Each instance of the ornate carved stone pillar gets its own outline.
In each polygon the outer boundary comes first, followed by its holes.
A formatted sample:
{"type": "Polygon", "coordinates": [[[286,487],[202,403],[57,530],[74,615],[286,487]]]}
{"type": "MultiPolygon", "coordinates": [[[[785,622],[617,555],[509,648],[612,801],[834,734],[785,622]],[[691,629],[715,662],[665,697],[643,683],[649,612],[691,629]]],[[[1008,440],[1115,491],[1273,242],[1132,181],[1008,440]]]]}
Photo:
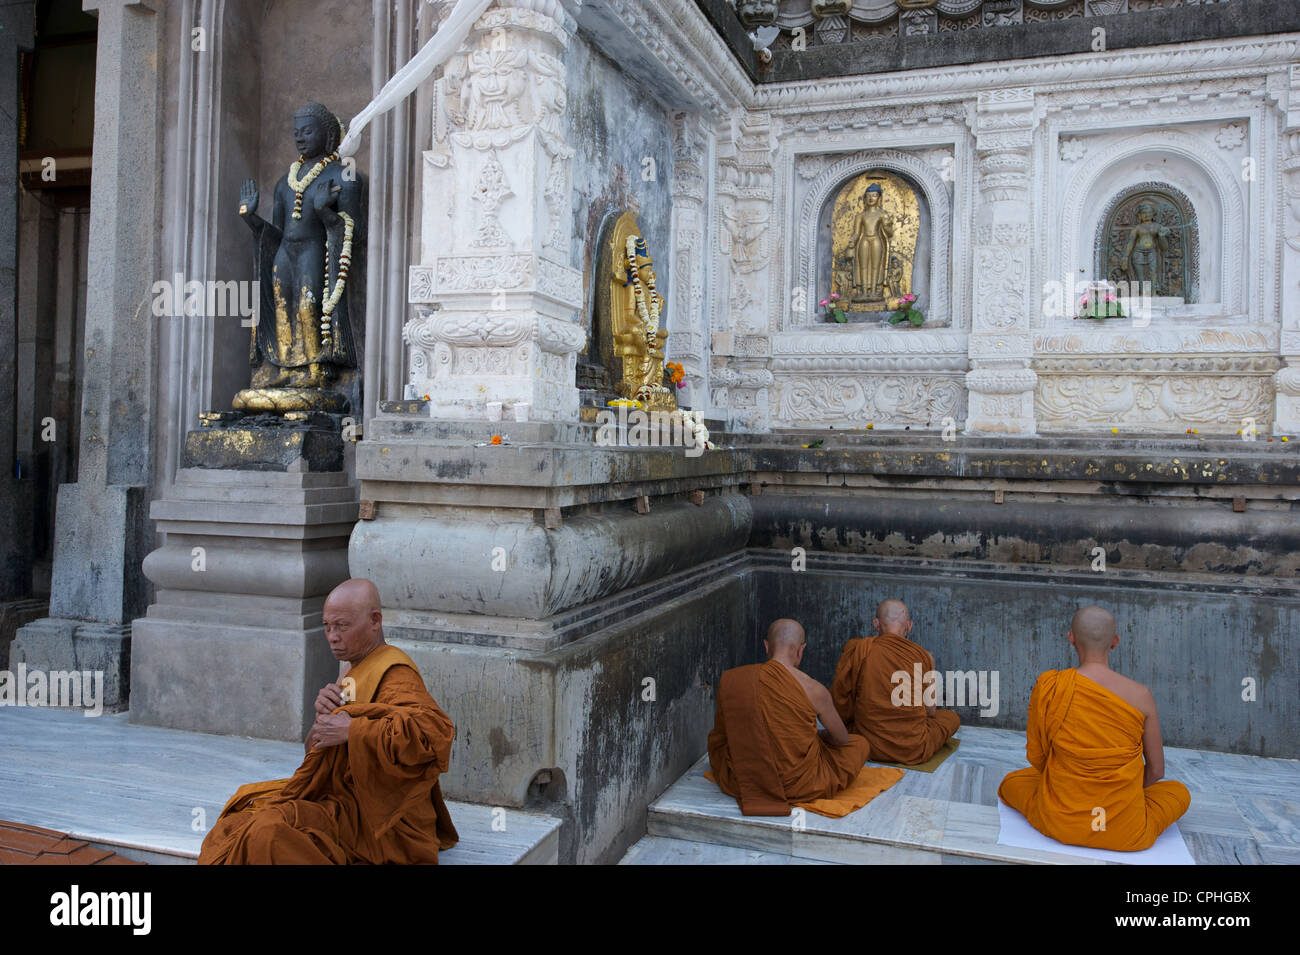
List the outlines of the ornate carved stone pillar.
{"type": "Polygon", "coordinates": [[[1282,172],[1285,197],[1282,219],[1284,241],[1280,311],[1282,318],[1280,353],[1286,364],[1275,374],[1276,398],[1274,430],[1278,433],[1293,434],[1300,432],[1300,64],[1290,66],[1288,106],[1283,133],[1282,172]]]}
{"type": "Polygon", "coordinates": [[[435,418],[484,418],[486,402],[529,403],[531,418],[560,421],[577,419],[576,356],[586,336],[574,319],[581,305],[581,272],[570,267],[571,208],[570,167],[573,151],[564,141],[565,69],[560,57],[576,27],[558,0],[499,0],[477,22],[463,51],[449,61],[435,88],[432,148],[424,154],[421,262],[410,268],[408,298],[417,313],[402,330],[409,350],[408,379],[417,397],[428,393],[435,418]]]}
{"type": "Polygon", "coordinates": [[[669,306],[668,359],[682,364],[686,374],[685,387],[678,393],[679,403],[701,411],[708,407],[706,329],[703,309],[706,277],[707,170],[709,146],[706,127],[697,114],[681,111],[672,115],[673,131],[672,215],[671,228],[674,257],[672,263],[673,299],[669,306]]]}
{"type": "Polygon", "coordinates": [[[770,369],[772,296],[783,291],[771,288],[773,250],[771,246],[774,173],[771,164],[771,131],[766,116],[751,116],[743,119],[734,139],[719,150],[715,233],[718,238],[718,300],[711,342],[714,386],[713,403],[719,414],[725,416],[728,428],[762,432],[769,428],[768,395],[773,379],[770,369]]]}
{"type": "Polygon", "coordinates": [[[1028,87],[980,92],[974,118],[978,176],[974,244],[973,310],[969,352],[972,367],[965,377],[969,393],[968,433],[1034,434],[1034,391],[1037,377],[1030,367],[1033,351],[1029,281],[1030,249],[1029,169],[1033,127],[1035,123],[1033,93],[1028,87]]]}

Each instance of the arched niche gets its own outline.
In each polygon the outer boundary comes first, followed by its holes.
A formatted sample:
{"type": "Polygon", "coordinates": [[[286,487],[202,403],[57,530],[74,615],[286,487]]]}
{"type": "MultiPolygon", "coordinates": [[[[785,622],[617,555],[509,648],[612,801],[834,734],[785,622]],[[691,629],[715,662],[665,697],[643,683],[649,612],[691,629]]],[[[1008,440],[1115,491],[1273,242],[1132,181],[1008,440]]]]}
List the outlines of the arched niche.
{"type": "MultiPolygon", "coordinates": [[[[1153,182],[1175,191],[1196,211],[1198,300],[1191,308],[1209,317],[1245,313],[1245,290],[1249,285],[1244,198],[1235,175],[1200,138],[1173,129],[1146,132],[1114,143],[1079,163],[1066,188],[1062,205],[1060,266],[1078,282],[1096,279],[1096,238],[1115,200],[1153,182]]],[[[1069,314],[1054,320],[1069,323],[1069,314]]],[[[1049,271],[1045,279],[1057,277],[1049,271]]]]}
{"type": "Polygon", "coordinates": [[[927,316],[927,326],[940,327],[952,325],[950,268],[952,204],[949,192],[939,170],[918,156],[895,150],[868,150],[830,164],[814,178],[800,206],[797,228],[797,259],[796,288],[802,288],[811,307],[802,313],[786,303],[784,328],[823,325],[816,303],[829,292],[831,263],[829,226],[835,200],[842,189],[863,173],[878,169],[894,173],[911,185],[917,193],[920,224],[912,274],[913,289],[918,295],[920,306],[927,316]]]}
{"type": "Polygon", "coordinates": [[[910,279],[910,291],[917,295],[922,307],[928,311],[930,299],[929,293],[932,225],[929,204],[920,185],[908,175],[879,167],[875,167],[846,178],[832,191],[823,204],[818,220],[816,256],[816,300],[820,300],[840,284],[833,282],[833,239],[832,218],[837,202],[865,176],[873,177],[877,174],[892,179],[915,196],[915,209],[890,209],[896,214],[902,211],[910,222],[896,221],[895,241],[911,226],[915,228],[915,242],[909,253],[896,254],[891,248],[891,257],[897,263],[898,269],[910,279]]]}

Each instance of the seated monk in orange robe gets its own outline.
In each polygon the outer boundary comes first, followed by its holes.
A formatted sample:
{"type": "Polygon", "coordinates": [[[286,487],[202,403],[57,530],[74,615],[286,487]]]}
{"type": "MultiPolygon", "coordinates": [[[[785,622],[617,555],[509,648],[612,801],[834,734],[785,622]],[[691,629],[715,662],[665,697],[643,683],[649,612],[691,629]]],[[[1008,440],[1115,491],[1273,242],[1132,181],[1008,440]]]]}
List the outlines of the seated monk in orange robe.
{"type": "Polygon", "coordinates": [[[1033,690],[1029,710],[1026,753],[1032,767],[1009,773],[1001,783],[998,797],[1024,815],[1037,830],[1064,844],[1131,852],[1149,848],[1164,829],[1184,814],[1190,803],[1190,793],[1181,782],[1161,780],[1164,773],[1162,739],[1154,700],[1149,688],[1109,669],[1108,655],[1119,643],[1114,617],[1105,609],[1091,605],[1076,612],[1067,636],[1080,659],[1077,668],[1042,672],[1033,690]]]}
{"type": "Polygon", "coordinates": [[[831,689],[835,708],[851,732],[862,734],[870,743],[873,760],[915,765],[929,760],[960,727],[960,718],[954,711],[937,709],[935,705],[916,705],[910,692],[903,706],[894,701],[899,684],[896,673],[907,674],[907,686],[912,686],[919,662],[921,675],[934,670],[932,654],[905,637],[914,627],[907,606],[900,600],[888,599],[880,603],[872,622],[878,636],[850,639],[841,654],[831,689]]]}
{"type": "Polygon", "coordinates": [[[791,805],[834,796],[856,780],[871,751],[865,739],[849,734],[836,714],[827,689],[798,669],[806,644],[803,627],[792,619],[779,619],[771,625],[764,643],[769,661],[723,671],[720,680],[715,725],[708,738],[710,764],[720,789],[738,800],[743,815],[789,815],[791,805]],[[819,717],[825,728],[819,732],[817,726],[819,717]]]}
{"type": "Polygon", "coordinates": [[[291,779],[245,785],[236,792],[203,842],[199,864],[437,864],[439,850],[454,847],[458,837],[443,800],[438,777],[447,768],[455,726],[428,693],[415,665],[404,652],[384,642],[379,594],[371,581],[353,578],[333,590],[324,604],[325,635],[336,658],[346,663],[338,683],[327,684],[316,698],[316,719],[306,738],[307,757],[291,779]]]}

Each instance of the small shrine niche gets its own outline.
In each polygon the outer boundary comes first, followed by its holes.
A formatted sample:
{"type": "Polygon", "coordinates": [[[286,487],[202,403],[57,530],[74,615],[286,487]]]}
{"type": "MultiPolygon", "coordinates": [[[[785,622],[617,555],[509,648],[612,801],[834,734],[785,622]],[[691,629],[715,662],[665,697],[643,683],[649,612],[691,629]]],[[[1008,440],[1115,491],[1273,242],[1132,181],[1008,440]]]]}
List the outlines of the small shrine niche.
{"type": "Polygon", "coordinates": [[[1199,302],[1199,240],[1196,215],[1190,199],[1181,191],[1165,183],[1146,182],[1125,189],[1112,200],[1100,221],[1095,241],[1095,275],[1120,288],[1145,288],[1144,283],[1150,283],[1149,295],[1156,300],[1173,300],[1187,305],[1199,302]]]}
{"type": "Polygon", "coordinates": [[[923,298],[927,289],[930,260],[929,211],[923,192],[902,175],[886,169],[870,169],[844,182],[823,210],[819,244],[818,295],[836,294],[850,321],[882,321],[900,307],[900,298],[911,293],[923,298]]]}
{"type": "Polygon", "coordinates": [[[592,333],[586,350],[579,358],[577,372],[582,404],[601,408],[613,400],[634,401],[647,410],[670,411],[677,407],[665,370],[664,345],[669,333],[662,327],[664,299],[658,288],[653,262],[641,228],[632,212],[625,212],[602,227],[594,280],[592,333]]]}

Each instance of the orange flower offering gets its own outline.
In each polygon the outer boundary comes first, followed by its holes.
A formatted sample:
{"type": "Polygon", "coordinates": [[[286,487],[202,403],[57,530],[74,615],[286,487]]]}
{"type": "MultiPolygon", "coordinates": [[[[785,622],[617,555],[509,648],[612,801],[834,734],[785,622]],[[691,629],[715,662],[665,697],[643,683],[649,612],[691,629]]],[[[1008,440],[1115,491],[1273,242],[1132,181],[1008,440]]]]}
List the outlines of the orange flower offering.
{"type": "Polygon", "coordinates": [[[490,444],[495,445],[501,445],[502,441],[501,437],[498,433],[497,435],[493,435],[490,441],[490,444]]]}

